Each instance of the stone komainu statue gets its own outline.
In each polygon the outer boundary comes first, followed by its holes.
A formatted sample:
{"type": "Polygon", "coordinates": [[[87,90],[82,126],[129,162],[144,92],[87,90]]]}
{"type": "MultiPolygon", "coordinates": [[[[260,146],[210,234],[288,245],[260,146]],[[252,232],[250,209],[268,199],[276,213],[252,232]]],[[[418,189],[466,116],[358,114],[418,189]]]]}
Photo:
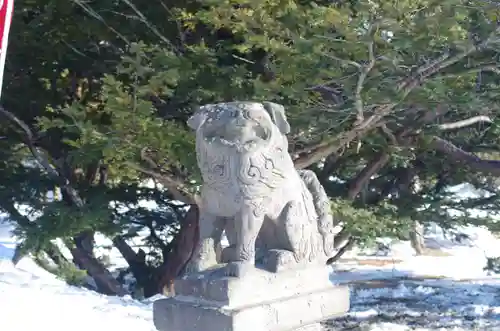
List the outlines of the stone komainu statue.
{"type": "Polygon", "coordinates": [[[188,125],[196,131],[196,148],[198,164],[203,178],[200,211],[200,241],[188,268],[188,272],[200,272],[220,263],[227,263],[226,272],[228,276],[240,277],[258,262],[267,270],[275,272],[312,263],[324,263],[333,253],[334,235],[329,200],[313,171],[297,171],[289,154],[286,135],[290,130],[283,106],[268,102],[229,102],[202,106],[188,121],[188,125]],[[222,250],[218,249],[224,230],[230,245],[222,250]]]}

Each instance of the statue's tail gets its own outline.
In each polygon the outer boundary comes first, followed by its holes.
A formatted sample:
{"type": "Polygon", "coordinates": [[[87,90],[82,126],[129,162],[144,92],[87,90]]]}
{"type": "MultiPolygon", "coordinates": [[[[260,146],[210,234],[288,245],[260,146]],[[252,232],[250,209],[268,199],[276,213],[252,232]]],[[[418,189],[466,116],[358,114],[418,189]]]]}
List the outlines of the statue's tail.
{"type": "Polygon", "coordinates": [[[299,175],[312,195],[315,209],[318,216],[318,229],[323,239],[323,246],[325,254],[329,257],[333,256],[335,250],[334,247],[334,231],[333,218],[331,214],[331,206],[330,201],[323,187],[314,172],[310,170],[298,170],[299,175]]]}

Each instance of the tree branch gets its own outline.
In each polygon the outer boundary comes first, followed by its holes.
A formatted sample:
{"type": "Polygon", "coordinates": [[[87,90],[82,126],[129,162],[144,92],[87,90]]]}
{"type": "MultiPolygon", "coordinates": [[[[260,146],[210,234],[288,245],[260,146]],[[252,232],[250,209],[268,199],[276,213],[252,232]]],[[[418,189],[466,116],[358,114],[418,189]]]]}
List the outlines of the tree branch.
{"type": "Polygon", "coordinates": [[[487,116],[476,116],[470,118],[450,123],[445,123],[438,126],[439,129],[444,131],[445,130],[452,130],[467,127],[480,122],[492,123],[492,120],[487,116]]]}
{"type": "Polygon", "coordinates": [[[375,64],[374,47],[374,43],[373,41],[368,44],[368,55],[369,59],[367,64],[360,69],[360,74],[356,85],[355,94],[355,106],[357,114],[356,116],[356,120],[354,123],[354,127],[362,123],[364,119],[364,112],[363,99],[361,95],[364,85],[365,80],[375,64]]]}
{"type": "Polygon", "coordinates": [[[430,144],[432,148],[449,156],[452,160],[456,161],[461,162],[472,168],[474,170],[481,173],[497,176],[500,176],[500,161],[494,160],[486,160],[482,159],[470,152],[465,151],[452,143],[439,137],[435,136],[430,144]]]}
{"type": "Polygon", "coordinates": [[[498,74],[500,74],[500,67],[497,66],[499,65],[493,64],[487,64],[489,65],[484,65],[470,68],[466,68],[466,70],[453,73],[449,74],[445,74],[439,75],[435,78],[455,78],[462,75],[470,74],[474,73],[487,72],[487,71],[492,72],[498,74]]]}
{"type": "Polygon", "coordinates": [[[350,183],[347,195],[347,199],[352,200],[359,194],[366,185],[372,176],[373,176],[381,169],[386,165],[390,158],[390,154],[385,151],[379,153],[371,162],[366,165],[350,183]]]}
{"type": "Polygon", "coordinates": [[[137,171],[150,176],[156,179],[163,185],[167,188],[175,199],[180,201],[186,204],[197,204],[197,197],[185,192],[184,185],[183,183],[175,180],[165,174],[162,173],[155,170],[149,169],[132,162],[126,162],[130,167],[137,171]]]}
{"type": "MultiPolygon", "coordinates": [[[[395,102],[375,107],[372,115],[360,123],[351,130],[336,137],[328,141],[318,144],[316,148],[309,153],[302,155],[294,161],[297,168],[305,168],[315,163],[320,161],[327,156],[338,151],[355,139],[361,137],[376,126],[380,120],[391,112],[398,103],[395,102]]],[[[415,73],[401,81],[396,87],[396,91],[401,93],[403,99],[415,88],[425,82],[426,79],[440,71],[458,62],[476,51],[485,47],[490,43],[496,40],[500,31],[500,23],[485,41],[477,44],[471,44],[463,51],[451,57],[447,51],[429,64],[424,65],[417,69],[415,73]]]]}
{"type": "Polygon", "coordinates": [[[193,255],[195,248],[199,241],[199,226],[198,222],[199,218],[199,209],[198,205],[191,205],[184,219],[181,223],[181,228],[178,234],[170,244],[172,248],[164,259],[163,263],[159,268],[160,279],[159,282],[159,288],[160,294],[167,286],[167,290],[173,294],[173,280],[182,274],[193,255]]]}
{"type": "MultiPolygon", "coordinates": [[[[0,107],[0,115],[6,118],[22,130],[23,134],[24,142],[37,162],[43,167],[50,177],[59,184],[65,195],[76,208],[83,208],[84,203],[77,191],[71,186],[69,180],[59,173],[50,163],[46,155],[40,152],[34,144],[34,135],[28,125],[22,121],[12,113],[0,107]]],[[[79,244],[78,236],[74,238],[76,245],[73,247],[69,247],[74,263],[85,269],[94,280],[98,288],[104,293],[116,295],[125,295],[127,293],[111,274],[95,257],[92,252],[79,244]]]]}
{"type": "Polygon", "coordinates": [[[39,164],[48,174],[53,180],[57,182],[64,191],[71,199],[77,207],[82,207],[84,203],[75,189],[71,187],[69,181],[59,174],[57,170],[51,165],[46,155],[40,152],[34,144],[34,136],[31,130],[26,123],[25,123],[13,114],[2,107],[0,107],[0,114],[16,125],[16,126],[22,130],[24,137],[24,142],[29,149],[32,155],[39,164]]]}

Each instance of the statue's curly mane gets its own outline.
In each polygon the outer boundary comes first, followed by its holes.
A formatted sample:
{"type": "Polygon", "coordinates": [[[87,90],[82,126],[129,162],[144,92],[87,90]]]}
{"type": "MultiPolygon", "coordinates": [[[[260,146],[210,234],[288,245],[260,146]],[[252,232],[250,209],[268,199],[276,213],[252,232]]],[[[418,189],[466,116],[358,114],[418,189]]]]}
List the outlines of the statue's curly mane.
{"type": "Polygon", "coordinates": [[[258,147],[251,151],[242,152],[224,145],[216,145],[208,143],[200,133],[197,138],[197,150],[198,160],[203,177],[205,185],[221,187],[238,185],[241,193],[245,196],[250,196],[261,193],[266,188],[271,190],[279,186],[282,181],[286,179],[285,175],[292,162],[287,152],[287,142],[283,135],[274,127],[269,140],[261,143],[258,147]]]}

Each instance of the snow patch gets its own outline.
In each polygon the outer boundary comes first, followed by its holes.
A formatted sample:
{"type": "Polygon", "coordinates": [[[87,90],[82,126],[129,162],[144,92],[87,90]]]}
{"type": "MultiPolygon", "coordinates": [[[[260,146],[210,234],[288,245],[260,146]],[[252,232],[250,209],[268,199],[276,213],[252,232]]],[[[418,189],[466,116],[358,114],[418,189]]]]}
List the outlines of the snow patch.
{"type": "MultiPolygon", "coordinates": [[[[500,240],[485,228],[465,227],[446,233],[437,227],[431,227],[425,235],[426,244],[430,248],[444,254],[428,256],[415,256],[409,242],[380,238],[380,246],[372,249],[359,249],[347,255],[355,262],[334,265],[337,272],[331,279],[337,283],[351,283],[352,298],[351,309],[347,315],[327,323],[335,331],[360,330],[372,331],[485,330],[500,330],[500,276],[489,275],[483,270],[487,257],[500,256],[500,240]],[[359,263],[362,259],[389,261],[379,264],[359,263]],[[444,279],[430,279],[434,277],[444,277],[444,279]]],[[[124,331],[155,331],[152,319],[152,302],[164,297],[160,295],[141,301],[126,297],[121,298],[104,296],[88,290],[69,286],[53,275],[40,268],[29,258],[23,258],[15,268],[10,261],[17,241],[11,234],[12,226],[0,221],[0,315],[2,319],[1,330],[14,331],[33,331],[45,328],[55,331],[96,329],[102,330],[119,328],[124,331]]],[[[108,254],[114,267],[126,266],[118,251],[108,248],[112,243],[104,237],[97,236],[98,254],[108,254]]]]}

